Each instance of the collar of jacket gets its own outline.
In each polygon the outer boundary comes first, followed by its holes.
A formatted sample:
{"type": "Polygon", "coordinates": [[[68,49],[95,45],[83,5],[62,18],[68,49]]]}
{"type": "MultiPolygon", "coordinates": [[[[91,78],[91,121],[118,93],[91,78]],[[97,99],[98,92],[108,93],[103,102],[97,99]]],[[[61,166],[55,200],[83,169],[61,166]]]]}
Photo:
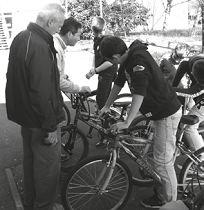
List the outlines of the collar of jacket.
{"type": "Polygon", "coordinates": [[[62,39],[60,35],[57,33],[53,36],[58,40],[58,41],[63,50],[65,50],[67,47],[65,43],[62,39]]]}
{"type": "Polygon", "coordinates": [[[54,45],[53,36],[50,34],[45,30],[41,27],[35,23],[30,22],[27,28],[27,29],[32,32],[43,38],[48,44],[48,46],[49,46],[51,50],[54,55],[55,59],[56,58],[56,54],[57,52],[55,48],[54,49],[54,45]]]}

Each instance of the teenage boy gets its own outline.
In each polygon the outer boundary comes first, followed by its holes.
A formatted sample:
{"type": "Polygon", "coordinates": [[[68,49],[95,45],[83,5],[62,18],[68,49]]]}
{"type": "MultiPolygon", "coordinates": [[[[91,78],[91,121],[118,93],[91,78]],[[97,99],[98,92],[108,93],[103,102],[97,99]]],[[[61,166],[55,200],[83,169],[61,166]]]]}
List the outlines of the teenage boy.
{"type": "MultiPolygon", "coordinates": [[[[160,68],[163,73],[165,78],[170,85],[172,85],[172,82],[176,73],[179,63],[181,62],[184,57],[186,57],[189,51],[190,46],[184,43],[178,43],[175,48],[171,53],[164,54],[161,59],[159,64],[160,68]]],[[[181,86],[185,85],[183,83],[179,85],[181,86]]]]}
{"type": "MultiPolygon", "coordinates": [[[[187,89],[177,88],[175,88],[176,91],[178,96],[184,97],[186,98],[190,98],[189,103],[190,101],[191,106],[187,105],[188,111],[189,109],[188,115],[194,115],[198,116],[199,120],[199,122],[193,125],[191,125],[187,126],[187,128],[184,133],[184,137],[185,139],[188,143],[191,150],[195,151],[199,149],[204,146],[204,142],[202,137],[198,132],[198,128],[200,123],[204,121],[204,70],[204,57],[200,56],[196,56],[195,55],[192,65],[189,65],[189,69],[189,74],[191,71],[191,79],[192,77],[194,82],[195,81],[191,87],[187,89]],[[197,59],[195,59],[195,57],[197,57],[197,59]]],[[[190,64],[191,59],[190,59],[188,64],[190,64]]],[[[186,71],[188,68],[185,68],[186,71]]]]}
{"type": "Polygon", "coordinates": [[[127,80],[132,96],[132,101],[129,113],[125,121],[114,124],[111,129],[116,132],[129,127],[130,124],[138,112],[139,111],[144,115],[150,117],[154,122],[155,126],[154,161],[154,165],[161,178],[162,186],[158,183],[155,183],[154,191],[154,195],[141,201],[142,205],[148,208],[159,208],[163,205],[173,200],[177,200],[177,179],[174,167],[173,155],[174,155],[176,147],[176,130],[182,114],[181,105],[174,90],[166,81],[158,65],[150,54],[146,45],[137,40],[132,43],[128,50],[124,41],[118,37],[110,36],[103,39],[100,49],[101,51],[101,55],[106,59],[115,64],[120,64],[120,67],[118,71],[118,76],[112,89],[108,99],[105,105],[100,112],[100,116],[105,112],[110,111],[109,108],[127,80]]]}
{"type": "MultiPolygon", "coordinates": [[[[89,79],[95,74],[98,74],[98,84],[96,98],[97,107],[96,110],[103,108],[109,95],[112,86],[112,82],[114,81],[118,67],[118,65],[117,64],[113,64],[105,59],[100,55],[100,44],[104,37],[106,27],[106,23],[104,19],[101,17],[94,17],[92,21],[92,30],[94,34],[94,43],[93,47],[94,51],[93,65],[90,71],[86,74],[86,78],[89,79]]],[[[106,145],[107,141],[106,139],[101,139],[101,141],[96,144],[96,147],[103,147],[106,145]]]]}

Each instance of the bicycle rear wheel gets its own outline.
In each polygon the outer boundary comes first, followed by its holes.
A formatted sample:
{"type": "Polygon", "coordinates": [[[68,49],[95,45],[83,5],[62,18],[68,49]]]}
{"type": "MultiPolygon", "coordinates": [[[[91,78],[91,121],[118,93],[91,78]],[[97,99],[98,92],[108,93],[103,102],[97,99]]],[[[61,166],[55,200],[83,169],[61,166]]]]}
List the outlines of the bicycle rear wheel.
{"type": "Polygon", "coordinates": [[[201,163],[195,162],[188,158],[184,164],[180,173],[178,183],[182,185],[184,186],[179,186],[179,190],[184,191],[187,193],[188,193],[193,196],[197,196],[203,189],[204,191],[204,147],[202,147],[193,154],[198,158],[198,159],[202,161],[201,163]]]}
{"type": "Polygon", "coordinates": [[[66,210],[105,210],[118,210],[122,209],[128,200],[130,196],[132,189],[131,177],[131,173],[128,168],[124,162],[118,159],[116,163],[112,177],[105,190],[102,193],[101,189],[109,174],[110,167],[106,167],[109,165],[109,155],[100,155],[87,158],[78,163],[75,167],[71,169],[62,185],[61,194],[61,198],[63,206],[66,210]]]}
{"type": "MultiPolygon", "coordinates": [[[[144,161],[148,164],[153,165],[153,140],[149,140],[147,139],[148,133],[149,131],[147,126],[136,126],[134,127],[129,128],[129,129],[132,134],[133,135],[137,137],[141,137],[143,138],[137,141],[135,140],[125,140],[128,145],[127,148],[128,148],[137,156],[141,156],[144,161]]],[[[134,184],[138,186],[151,186],[154,182],[154,180],[147,171],[142,168],[132,159],[125,153],[124,152],[120,152],[120,157],[128,166],[132,174],[133,184],[134,184]]]]}
{"type": "Polygon", "coordinates": [[[68,126],[66,126],[61,128],[61,139],[62,143],[61,154],[61,170],[64,172],[68,172],[70,169],[72,167],[78,162],[83,159],[87,157],[89,152],[89,143],[86,137],[82,131],[78,129],[74,130],[76,131],[75,135],[74,145],[70,145],[70,143],[69,142],[73,140],[73,133],[71,133],[71,128],[68,126]],[[63,145],[65,145],[67,144],[69,151],[68,151],[65,149],[64,149],[63,145]]]}

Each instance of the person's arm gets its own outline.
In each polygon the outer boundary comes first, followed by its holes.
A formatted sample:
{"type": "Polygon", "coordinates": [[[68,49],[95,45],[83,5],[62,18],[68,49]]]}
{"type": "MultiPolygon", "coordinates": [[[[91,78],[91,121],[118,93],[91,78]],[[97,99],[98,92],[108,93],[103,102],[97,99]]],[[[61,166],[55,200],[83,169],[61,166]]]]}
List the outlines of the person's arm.
{"type": "Polygon", "coordinates": [[[53,110],[52,100],[53,100],[52,92],[53,90],[52,77],[57,83],[57,78],[55,78],[55,73],[57,73],[52,70],[53,68],[53,60],[48,49],[44,47],[40,47],[36,46],[35,52],[32,57],[28,62],[29,70],[29,97],[32,108],[36,115],[43,129],[50,133],[54,131],[56,131],[58,122],[56,121],[55,110],[53,110]]]}
{"type": "Polygon", "coordinates": [[[89,79],[94,75],[99,73],[100,72],[105,70],[113,65],[111,62],[107,61],[105,61],[105,62],[96,68],[93,66],[92,67],[86,75],[86,78],[89,79]]]}
{"type": "Polygon", "coordinates": [[[168,62],[167,59],[163,58],[160,63],[160,65],[159,65],[162,72],[166,80],[168,79],[171,73],[171,67],[168,62]]]}
{"type": "Polygon", "coordinates": [[[115,100],[115,99],[120,92],[122,88],[118,86],[115,84],[114,85],[110,93],[105,105],[106,107],[110,107],[113,103],[115,100]]]}
{"type": "Polygon", "coordinates": [[[128,127],[129,127],[129,126],[134,119],[138,112],[140,108],[144,98],[144,96],[134,94],[132,98],[131,106],[127,117],[125,121],[126,122],[128,127]]]}
{"type": "MultiPolygon", "coordinates": [[[[64,67],[61,61],[64,60],[64,52],[58,48],[57,49],[58,53],[56,55],[57,60],[57,64],[60,76],[60,89],[64,92],[73,93],[77,93],[81,91],[83,89],[80,86],[71,81],[72,80],[67,79],[67,75],[64,72],[64,67]]],[[[59,45],[55,45],[56,47],[59,45]]]]}
{"type": "Polygon", "coordinates": [[[134,94],[132,98],[132,100],[130,110],[126,119],[124,122],[120,122],[115,124],[111,126],[111,130],[113,130],[113,132],[118,132],[123,129],[125,129],[129,127],[131,123],[134,119],[140,108],[144,98],[144,96],[140,95],[134,94]]]}
{"type": "Polygon", "coordinates": [[[108,98],[105,105],[104,106],[99,112],[99,118],[104,114],[102,113],[110,112],[110,107],[113,103],[115,99],[119,93],[121,91],[122,87],[120,87],[115,84],[114,84],[113,88],[112,88],[108,98]]]}
{"type": "Polygon", "coordinates": [[[101,65],[96,68],[95,67],[95,72],[98,73],[105,70],[113,65],[111,62],[107,61],[105,61],[105,62],[101,64],[101,65]]]}
{"type": "Polygon", "coordinates": [[[177,96],[179,96],[187,98],[195,98],[203,94],[204,94],[204,85],[202,85],[198,83],[197,84],[193,86],[190,88],[182,89],[184,88],[175,88],[174,86],[174,90],[176,91],[177,96]]]}
{"type": "Polygon", "coordinates": [[[73,93],[77,93],[81,91],[82,89],[82,87],[76,84],[70,80],[68,78],[68,80],[66,79],[62,76],[60,76],[60,89],[64,92],[73,93]]]}
{"type": "Polygon", "coordinates": [[[172,87],[177,87],[179,84],[181,80],[184,75],[184,74],[188,72],[189,66],[188,61],[184,60],[185,61],[182,61],[179,65],[173,80],[172,83],[172,87]]]}

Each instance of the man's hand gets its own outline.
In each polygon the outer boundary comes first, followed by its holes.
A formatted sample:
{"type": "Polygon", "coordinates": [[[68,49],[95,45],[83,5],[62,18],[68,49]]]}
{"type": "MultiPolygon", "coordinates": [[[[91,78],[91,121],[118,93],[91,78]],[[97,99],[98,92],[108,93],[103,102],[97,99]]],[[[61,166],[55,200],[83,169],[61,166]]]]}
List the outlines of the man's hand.
{"type": "Polygon", "coordinates": [[[44,144],[52,146],[52,145],[56,145],[58,142],[57,129],[56,131],[48,133],[48,138],[47,136],[44,140],[44,144]]]}
{"type": "Polygon", "coordinates": [[[188,111],[195,105],[195,102],[191,97],[186,105],[186,107],[188,111]]]}
{"type": "Polygon", "coordinates": [[[82,88],[80,92],[83,93],[81,92],[85,93],[83,92],[87,93],[85,92],[91,93],[91,90],[89,86],[82,86],[82,88]]]}
{"type": "Polygon", "coordinates": [[[110,112],[110,108],[105,106],[99,111],[99,115],[98,118],[99,118],[105,113],[110,112]]]}
{"type": "Polygon", "coordinates": [[[95,68],[93,66],[90,71],[85,75],[87,79],[90,79],[96,72],[95,73],[95,68]]]}
{"type": "Polygon", "coordinates": [[[119,132],[121,131],[119,130],[126,129],[129,127],[129,123],[125,121],[123,122],[119,122],[111,126],[111,128],[110,128],[114,133],[119,132]]]}

